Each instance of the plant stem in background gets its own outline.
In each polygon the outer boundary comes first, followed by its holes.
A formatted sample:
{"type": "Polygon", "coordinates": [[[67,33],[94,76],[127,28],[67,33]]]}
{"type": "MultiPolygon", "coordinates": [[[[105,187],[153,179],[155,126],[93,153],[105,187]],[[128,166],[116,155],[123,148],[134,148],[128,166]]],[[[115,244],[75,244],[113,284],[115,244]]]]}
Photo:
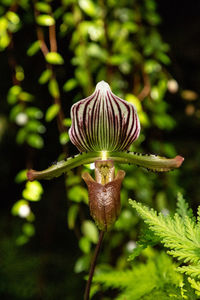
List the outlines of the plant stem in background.
{"type": "MultiPolygon", "coordinates": [[[[46,55],[51,51],[52,52],[57,52],[57,48],[56,31],[56,27],[54,23],[53,25],[49,26],[49,37],[50,51],[49,50],[47,46],[42,28],[39,27],[41,26],[36,25],[36,32],[38,40],[40,43],[40,47],[45,59],[46,55]]],[[[60,134],[66,131],[66,127],[65,127],[63,122],[64,120],[64,113],[62,107],[62,105],[59,93],[56,95],[52,96],[54,104],[58,104],[59,106],[59,111],[57,117],[57,121],[58,129],[60,134]]],[[[56,74],[54,69],[52,65],[48,63],[47,66],[47,70],[48,68],[51,72],[51,80],[56,81],[56,74]]],[[[67,147],[66,145],[63,145],[63,150],[66,156],[67,156],[68,152],[67,147]]],[[[34,4],[34,10],[35,20],[39,14],[34,4]]]]}
{"type": "Polygon", "coordinates": [[[94,273],[97,260],[97,259],[100,249],[103,239],[105,231],[104,233],[104,231],[100,231],[99,238],[99,240],[96,246],[93,258],[91,264],[89,273],[89,277],[87,282],[85,291],[84,296],[84,300],[89,300],[90,289],[91,287],[92,280],[94,273]]]}

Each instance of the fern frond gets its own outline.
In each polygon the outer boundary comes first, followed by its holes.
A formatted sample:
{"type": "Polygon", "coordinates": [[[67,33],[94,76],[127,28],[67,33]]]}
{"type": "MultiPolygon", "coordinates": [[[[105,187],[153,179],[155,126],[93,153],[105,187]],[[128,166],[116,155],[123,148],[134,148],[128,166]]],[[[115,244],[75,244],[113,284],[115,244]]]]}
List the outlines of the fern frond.
{"type": "Polygon", "coordinates": [[[139,241],[135,244],[137,245],[135,249],[134,247],[132,254],[128,256],[128,261],[132,261],[138,256],[142,253],[141,252],[149,246],[154,246],[160,242],[160,239],[146,226],[142,232],[139,241]]]}
{"type": "MultiPolygon", "coordinates": [[[[132,282],[133,278],[133,274],[132,270],[127,270],[125,271],[108,271],[105,273],[98,273],[98,274],[94,276],[93,280],[94,284],[96,282],[104,283],[102,284],[106,287],[113,288],[118,288],[122,289],[126,287],[128,282],[132,282]]],[[[140,270],[137,271],[140,273],[140,270]]]]}
{"type": "Polygon", "coordinates": [[[200,227],[200,206],[198,206],[197,213],[197,225],[199,225],[200,227]]]}
{"type": "Polygon", "coordinates": [[[141,245],[138,243],[135,244],[137,245],[135,249],[134,247],[132,254],[130,256],[129,254],[128,261],[132,261],[138,256],[139,256],[144,249],[147,248],[148,244],[147,243],[142,245],[141,245]]]}
{"type": "Polygon", "coordinates": [[[184,220],[184,224],[186,232],[188,238],[190,238],[193,243],[196,244],[197,247],[200,247],[200,235],[199,228],[196,224],[196,223],[193,219],[188,217],[187,215],[184,220]]]}
{"type": "Polygon", "coordinates": [[[200,261],[200,236],[193,220],[186,215],[184,219],[180,217],[177,213],[173,217],[165,216],[161,213],[157,214],[157,212],[135,201],[129,201],[133,208],[135,208],[138,214],[143,218],[145,223],[147,223],[149,227],[160,239],[164,246],[170,249],[169,253],[180,260],[180,259],[186,262],[194,262],[196,263],[200,261]]]}
{"type": "MultiPolygon", "coordinates": [[[[178,271],[187,275],[187,276],[191,276],[188,280],[190,283],[190,288],[188,285],[187,296],[189,292],[189,289],[193,288],[198,296],[200,296],[200,282],[193,279],[195,278],[200,279],[200,207],[198,208],[198,212],[197,223],[191,209],[190,211],[189,207],[183,198],[179,193],[178,200],[178,204],[177,213],[174,214],[174,216],[166,216],[166,217],[159,213],[135,201],[130,200],[130,204],[135,208],[137,212],[144,220],[144,221],[154,233],[154,234],[160,238],[160,242],[168,249],[167,253],[181,261],[188,264],[177,268],[178,271]]],[[[195,299],[194,294],[192,295],[190,290],[191,299],[195,299]]]]}
{"type": "Polygon", "coordinates": [[[152,258],[145,264],[141,263],[133,266],[132,270],[118,271],[111,271],[102,273],[100,272],[95,275],[94,279],[94,283],[101,283],[104,288],[117,288],[120,290],[120,294],[114,299],[118,300],[125,300],[154,299],[160,299],[165,300],[170,299],[175,299],[179,300],[183,299],[182,294],[181,286],[183,285],[182,276],[176,272],[176,265],[173,263],[171,258],[164,253],[161,253],[152,258]]]}
{"type": "Polygon", "coordinates": [[[200,282],[199,281],[195,281],[195,280],[189,277],[188,280],[188,281],[193,289],[195,290],[196,295],[200,296],[200,282]]]}
{"type": "MultiPolygon", "coordinates": [[[[150,295],[154,289],[155,289],[157,284],[157,280],[155,274],[155,266],[151,266],[150,269],[148,264],[147,269],[144,267],[141,274],[143,276],[141,277],[136,277],[135,280],[133,276],[132,278],[132,282],[129,283],[126,289],[124,289],[122,293],[117,297],[116,296],[116,300],[125,300],[123,299],[132,300],[137,300],[141,299],[144,295],[150,295]],[[151,270],[151,273],[150,273],[152,276],[150,280],[150,276],[146,273],[145,275],[145,268],[146,270],[146,271],[151,270]]],[[[133,274],[134,276],[134,271],[133,274]]]]}
{"type": "Polygon", "coordinates": [[[199,263],[200,258],[198,249],[183,249],[179,250],[177,249],[175,250],[168,250],[167,253],[171,255],[175,258],[176,258],[180,261],[183,261],[185,263],[189,263],[187,262],[194,263],[199,263]]]}
{"type": "Polygon", "coordinates": [[[185,218],[185,216],[188,216],[190,218],[194,218],[193,212],[191,208],[189,208],[189,206],[185,199],[184,199],[182,194],[179,192],[177,196],[177,208],[176,210],[179,215],[183,218],[185,218]]]}
{"type": "Polygon", "coordinates": [[[178,267],[177,270],[182,273],[184,273],[192,277],[195,277],[200,278],[200,266],[199,264],[197,265],[193,265],[178,267]]]}

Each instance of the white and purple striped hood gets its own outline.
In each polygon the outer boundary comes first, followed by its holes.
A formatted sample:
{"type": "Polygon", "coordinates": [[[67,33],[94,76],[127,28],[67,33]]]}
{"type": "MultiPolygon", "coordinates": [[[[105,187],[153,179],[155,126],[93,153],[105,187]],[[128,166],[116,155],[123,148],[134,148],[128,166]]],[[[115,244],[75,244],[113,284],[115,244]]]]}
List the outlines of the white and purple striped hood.
{"type": "Polygon", "coordinates": [[[102,151],[120,151],[127,150],[130,146],[138,137],[140,133],[140,124],[136,109],[132,104],[125,101],[113,94],[107,82],[101,81],[96,86],[94,93],[90,96],[74,104],[71,109],[71,114],[72,124],[69,133],[71,141],[81,152],[102,151]]]}

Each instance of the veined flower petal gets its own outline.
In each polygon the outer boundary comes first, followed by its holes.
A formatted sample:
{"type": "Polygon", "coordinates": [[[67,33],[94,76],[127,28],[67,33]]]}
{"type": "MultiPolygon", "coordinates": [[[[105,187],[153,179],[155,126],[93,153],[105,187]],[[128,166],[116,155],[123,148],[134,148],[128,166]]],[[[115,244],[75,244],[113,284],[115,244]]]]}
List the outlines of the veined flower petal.
{"type": "Polygon", "coordinates": [[[74,104],[71,109],[71,113],[72,125],[69,131],[69,135],[72,142],[81,152],[88,151],[120,151],[128,149],[133,142],[138,138],[140,131],[140,124],[135,107],[131,104],[113,94],[109,86],[105,81],[101,81],[97,85],[94,93],[90,96],[74,104]]]}

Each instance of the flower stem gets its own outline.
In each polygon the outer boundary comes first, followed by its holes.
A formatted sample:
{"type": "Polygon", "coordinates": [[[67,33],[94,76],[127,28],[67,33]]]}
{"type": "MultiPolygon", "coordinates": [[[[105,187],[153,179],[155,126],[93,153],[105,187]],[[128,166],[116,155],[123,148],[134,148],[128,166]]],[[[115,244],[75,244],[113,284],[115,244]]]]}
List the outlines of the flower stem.
{"type": "Polygon", "coordinates": [[[90,289],[91,287],[92,280],[94,273],[97,260],[97,259],[100,249],[103,239],[104,235],[104,231],[100,231],[99,240],[96,246],[93,258],[91,264],[89,273],[89,277],[87,282],[85,291],[84,296],[84,300],[89,300],[90,289]]]}

